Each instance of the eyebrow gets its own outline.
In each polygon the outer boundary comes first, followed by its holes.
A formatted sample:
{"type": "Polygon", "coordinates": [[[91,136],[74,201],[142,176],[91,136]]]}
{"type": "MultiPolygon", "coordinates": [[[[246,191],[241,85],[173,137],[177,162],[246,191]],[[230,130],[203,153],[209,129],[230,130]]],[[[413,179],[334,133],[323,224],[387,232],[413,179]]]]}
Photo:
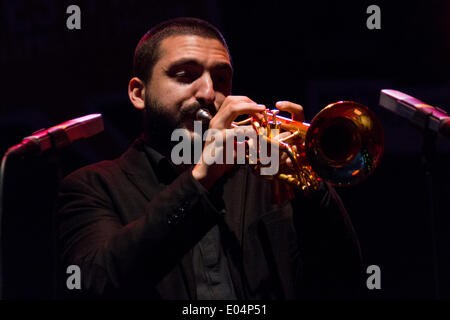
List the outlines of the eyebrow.
{"type": "MultiPolygon", "coordinates": [[[[182,58],[180,59],[175,61],[171,63],[167,69],[169,70],[175,67],[183,65],[201,65],[201,63],[197,60],[193,58],[182,58]]],[[[224,70],[229,71],[231,75],[233,73],[233,69],[231,65],[231,64],[223,62],[219,62],[212,67],[213,70],[224,70]]]]}

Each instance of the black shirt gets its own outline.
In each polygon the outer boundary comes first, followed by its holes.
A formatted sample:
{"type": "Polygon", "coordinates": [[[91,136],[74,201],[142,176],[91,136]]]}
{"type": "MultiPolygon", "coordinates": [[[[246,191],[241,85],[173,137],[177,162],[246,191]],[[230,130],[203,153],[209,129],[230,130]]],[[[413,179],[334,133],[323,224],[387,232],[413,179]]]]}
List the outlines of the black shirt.
{"type": "MultiPolygon", "coordinates": [[[[223,249],[219,227],[216,225],[193,247],[190,253],[192,258],[197,290],[197,299],[202,300],[232,300],[236,299],[236,295],[228,265],[227,257],[223,249]]],[[[155,170],[158,180],[165,184],[170,184],[177,176],[176,171],[171,162],[161,154],[146,144],[145,149],[147,155],[152,166],[155,170]]],[[[200,193],[208,193],[207,189],[193,177],[192,178],[200,193]]]]}

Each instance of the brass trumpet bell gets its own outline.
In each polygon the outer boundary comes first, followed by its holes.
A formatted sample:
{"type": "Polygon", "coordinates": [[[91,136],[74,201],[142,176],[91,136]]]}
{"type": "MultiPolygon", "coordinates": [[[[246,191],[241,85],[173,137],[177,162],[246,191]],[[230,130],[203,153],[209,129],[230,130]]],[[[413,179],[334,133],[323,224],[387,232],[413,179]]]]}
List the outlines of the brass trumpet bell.
{"type": "MultiPolygon", "coordinates": [[[[324,180],[334,185],[341,186],[347,186],[359,183],[372,173],[381,160],[384,148],[384,138],[382,126],[372,111],[358,103],[350,101],[340,101],[328,105],[315,116],[310,124],[292,120],[284,117],[277,116],[278,110],[266,111],[263,121],[252,118],[253,127],[271,143],[279,143],[280,151],[286,152],[295,168],[281,168],[276,177],[305,191],[318,189],[320,180],[324,180]],[[275,142],[270,133],[272,128],[293,133],[285,138],[275,142]]],[[[248,119],[234,124],[237,125],[248,124],[248,119]]],[[[254,169],[259,169],[257,164],[254,169]]]]}
{"type": "Polygon", "coordinates": [[[306,135],[305,149],[308,161],[313,169],[321,178],[334,185],[345,186],[357,184],[370,175],[380,162],[384,148],[384,136],[382,126],[372,111],[359,103],[348,101],[340,101],[329,105],[319,112],[312,121],[306,135]]]}

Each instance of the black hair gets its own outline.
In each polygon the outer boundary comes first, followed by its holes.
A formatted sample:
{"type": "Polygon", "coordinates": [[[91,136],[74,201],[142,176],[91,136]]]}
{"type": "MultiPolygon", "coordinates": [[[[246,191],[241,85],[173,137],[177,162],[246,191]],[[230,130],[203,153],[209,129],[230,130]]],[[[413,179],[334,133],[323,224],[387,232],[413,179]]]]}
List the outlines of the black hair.
{"type": "Polygon", "coordinates": [[[148,31],[140,40],[135,50],[133,65],[133,75],[146,83],[150,80],[154,66],[160,57],[159,45],[165,39],[171,36],[182,35],[196,35],[201,37],[217,39],[222,43],[229,53],[228,47],[224,38],[220,31],[213,25],[203,20],[196,18],[182,17],[165,21],[157,25],[148,31]]]}

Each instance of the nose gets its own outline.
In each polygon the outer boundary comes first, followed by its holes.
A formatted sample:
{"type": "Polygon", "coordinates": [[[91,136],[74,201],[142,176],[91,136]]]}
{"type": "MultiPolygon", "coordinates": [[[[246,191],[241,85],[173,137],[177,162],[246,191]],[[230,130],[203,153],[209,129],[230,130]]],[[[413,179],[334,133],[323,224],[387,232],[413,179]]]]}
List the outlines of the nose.
{"type": "Polygon", "coordinates": [[[214,85],[211,76],[207,73],[206,73],[199,79],[199,84],[196,93],[196,98],[199,103],[203,105],[210,105],[214,104],[215,98],[215,94],[214,85]]]}

